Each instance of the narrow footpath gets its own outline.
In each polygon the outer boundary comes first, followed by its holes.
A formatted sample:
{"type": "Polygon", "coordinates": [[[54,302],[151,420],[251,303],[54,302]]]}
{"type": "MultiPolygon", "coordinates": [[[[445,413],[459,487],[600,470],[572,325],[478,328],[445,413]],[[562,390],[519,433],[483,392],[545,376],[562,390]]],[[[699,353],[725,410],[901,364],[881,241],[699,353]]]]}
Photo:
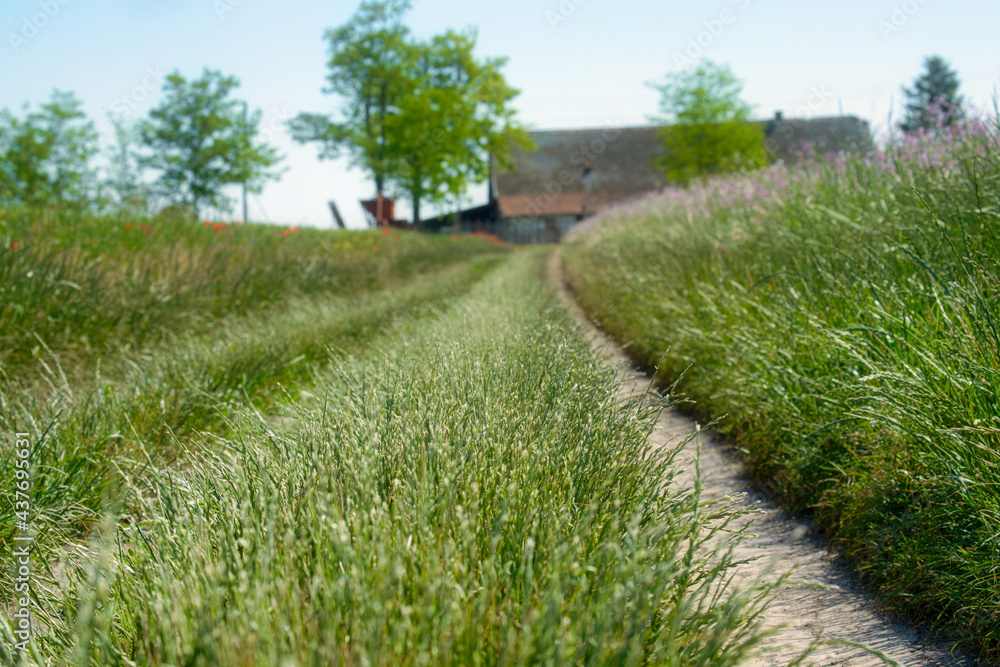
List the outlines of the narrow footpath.
{"type": "MultiPolygon", "coordinates": [[[[972,666],[978,663],[945,643],[927,643],[925,632],[887,617],[858,585],[849,569],[829,550],[823,538],[814,534],[809,523],[788,516],[773,500],[752,488],[742,463],[721,439],[705,430],[687,444],[679,460],[686,469],[681,479],[694,484],[694,453],[700,444],[704,498],[740,497],[742,503],[757,507],[749,537],[736,548],[737,561],[748,561],[740,565],[733,582],[749,582],[759,577],[778,577],[781,573],[794,570],[793,580],[820,584],[807,586],[791,584],[780,587],[766,614],[766,627],[778,629],[766,645],[775,651],[747,664],[753,667],[789,664],[816,640],[835,640],[840,644],[822,644],[803,664],[861,667],[896,663],[907,667],[948,666],[972,666]],[[864,644],[885,656],[888,661],[850,644],[864,644]]],[[[616,342],[604,335],[590,322],[569,291],[564,275],[560,249],[551,254],[548,270],[550,283],[590,336],[593,347],[602,352],[608,364],[622,370],[621,398],[645,392],[652,378],[634,367],[616,342]]],[[[663,412],[653,438],[657,446],[672,447],[699,429],[696,421],[671,408],[663,412]]]]}

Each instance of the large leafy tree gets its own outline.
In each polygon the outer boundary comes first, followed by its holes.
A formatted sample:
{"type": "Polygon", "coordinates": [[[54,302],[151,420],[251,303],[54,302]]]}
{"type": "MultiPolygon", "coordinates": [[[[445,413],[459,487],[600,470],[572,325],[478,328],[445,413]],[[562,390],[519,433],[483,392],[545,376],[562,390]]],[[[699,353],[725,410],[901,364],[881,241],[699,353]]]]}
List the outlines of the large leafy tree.
{"type": "Polygon", "coordinates": [[[762,128],[749,122],[752,107],[741,98],[742,85],[728,66],[721,66],[706,60],[691,69],[668,75],[662,82],[650,84],[661,93],[659,116],[653,119],[667,124],[660,133],[666,149],[657,163],[670,180],[685,184],[693,179],[714,174],[756,168],[767,163],[767,155],[764,145],[765,134],[762,128]]]}
{"type": "Polygon", "coordinates": [[[378,195],[389,187],[407,194],[413,205],[415,224],[420,222],[421,202],[432,202],[463,193],[470,182],[480,182],[488,177],[491,153],[503,164],[508,162],[513,145],[529,146],[526,133],[516,124],[510,102],[519,92],[507,85],[500,71],[506,60],[494,57],[479,61],[474,56],[475,34],[449,31],[426,42],[416,41],[401,20],[410,3],[405,0],[370,0],[363,3],[347,24],[326,33],[331,52],[327,91],[340,97],[342,104],[337,117],[303,112],[289,123],[294,140],[320,143],[320,158],[332,158],[345,154],[372,175],[378,195]]]}
{"type": "Polygon", "coordinates": [[[500,70],[507,59],[494,58],[477,61],[474,56],[475,34],[449,31],[421,46],[419,62],[414,77],[418,84],[399,104],[398,113],[390,117],[387,124],[387,136],[391,155],[400,159],[393,159],[393,181],[411,200],[415,224],[420,225],[422,201],[435,202],[464,193],[470,183],[484,181],[489,175],[491,154],[501,167],[509,163],[513,147],[531,148],[527,133],[516,123],[510,102],[519,92],[507,84],[500,70]]]}
{"type": "Polygon", "coordinates": [[[302,113],[289,122],[292,138],[301,143],[319,142],[321,159],[335,158],[345,154],[351,157],[352,163],[369,171],[375,182],[376,190],[381,193],[395,168],[393,163],[399,158],[390,154],[387,132],[390,117],[397,112],[401,100],[412,94],[415,84],[413,73],[419,52],[401,18],[410,5],[407,0],[364,1],[355,14],[346,24],[324,33],[330,49],[326,93],[337,95],[342,101],[339,118],[313,113],[302,113]]]}
{"type": "Polygon", "coordinates": [[[159,170],[159,185],[178,200],[192,207],[196,213],[205,206],[224,206],[228,201],[222,189],[231,184],[246,184],[248,192],[260,192],[267,181],[279,177],[273,166],[281,159],[274,148],[256,140],[262,114],[260,110],[246,115],[244,103],[232,97],[232,92],[239,84],[237,78],[206,69],[200,78],[189,81],[176,72],[167,77],[163,87],[164,97],[159,106],[150,111],[149,118],[141,124],[142,140],[151,152],[143,160],[144,165],[159,170]]]}
{"type": "Polygon", "coordinates": [[[943,126],[948,126],[964,117],[964,102],[962,96],[958,93],[960,82],[957,74],[943,58],[935,54],[924,59],[924,71],[915,80],[912,88],[903,88],[906,99],[906,111],[904,119],[899,124],[900,129],[908,133],[923,129],[932,129],[943,126]]]}
{"type": "Polygon", "coordinates": [[[20,119],[5,109],[0,114],[0,203],[33,207],[56,205],[87,206],[96,181],[89,161],[97,150],[97,132],[82,110],[82,104],[72,93],[54,91],[50,101],[42,105],[39,110],[27,113],[20,119]]]}

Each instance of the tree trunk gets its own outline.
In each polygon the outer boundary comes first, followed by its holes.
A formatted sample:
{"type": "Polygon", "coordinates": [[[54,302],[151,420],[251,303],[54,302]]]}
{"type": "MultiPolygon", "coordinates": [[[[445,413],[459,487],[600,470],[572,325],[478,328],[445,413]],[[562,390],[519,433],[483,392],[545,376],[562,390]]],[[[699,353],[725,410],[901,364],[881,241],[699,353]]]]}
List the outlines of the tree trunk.
{"type": "Polygon", "coordinates": [[[421,222],[420,213],[420,204],[423,192],[421,175],[419,169],[415,170],[414,178],[411,182],[410,192],[412,201],[413,215],[414,218],[413,223],[414,227],[419,227],[421,222]]]}

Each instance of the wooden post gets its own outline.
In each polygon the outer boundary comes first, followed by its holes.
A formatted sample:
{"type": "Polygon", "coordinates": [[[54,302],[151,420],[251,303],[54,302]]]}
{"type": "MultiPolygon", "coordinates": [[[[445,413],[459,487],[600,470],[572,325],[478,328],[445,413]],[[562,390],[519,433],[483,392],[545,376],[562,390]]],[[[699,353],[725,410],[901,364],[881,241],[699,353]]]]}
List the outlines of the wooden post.
{"type": "Polygon", "coordinates": [[[336,205],[335,201],[332,200],[328,203],[338,228],[342,229],[346,229],[345,223],[336,205]]]}

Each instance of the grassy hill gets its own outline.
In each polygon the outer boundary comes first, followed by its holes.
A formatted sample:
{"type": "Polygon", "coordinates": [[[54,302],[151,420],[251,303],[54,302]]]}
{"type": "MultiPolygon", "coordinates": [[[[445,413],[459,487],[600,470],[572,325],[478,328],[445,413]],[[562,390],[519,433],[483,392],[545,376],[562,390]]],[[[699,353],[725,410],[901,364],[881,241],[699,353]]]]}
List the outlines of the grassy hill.
{"type": "Polygon", "coordinates": [[[691,410],[722,419],[721,428],[752,463],[757,480],[793,509],[814,511],[864,580],[891,606],[950,633],[993,659],[1000,657],[1000,486],[1000,232],[1000,132],[993,121],[957,126],[933,135],[921,134],[868,156],[819,160],[794,170],[780,166],[750,175],[712,181],[700,187],[667,192],[608,213],[600,227],[566,247],[566,265],[577,296],[592,318],[629,346],[633,355],[695,401],[691,410]]]}

